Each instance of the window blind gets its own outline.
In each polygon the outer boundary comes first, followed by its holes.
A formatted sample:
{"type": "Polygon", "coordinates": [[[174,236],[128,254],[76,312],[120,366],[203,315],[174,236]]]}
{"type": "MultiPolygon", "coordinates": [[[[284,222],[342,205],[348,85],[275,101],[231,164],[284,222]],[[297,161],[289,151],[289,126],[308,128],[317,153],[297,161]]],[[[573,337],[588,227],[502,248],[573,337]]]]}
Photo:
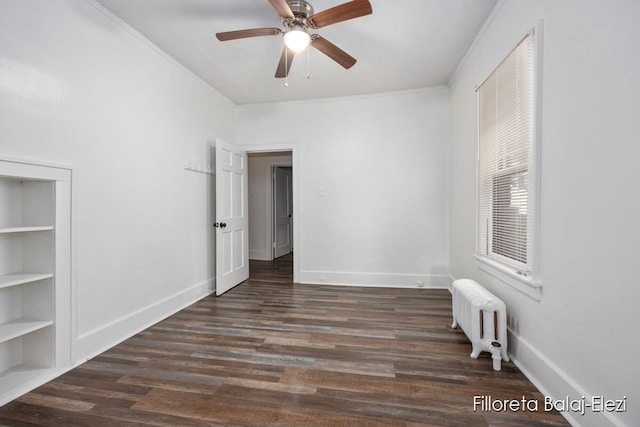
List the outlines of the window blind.
{"type": "Polygon", "coordinates": [[[514,268],[523,275],[530,275],[532,271],[535,180],[533,168],[535,136],[535,86],[534,35],[529,33],[478,88],[478,167],[477,171],[478,187],[478,253],[514,268]]]}

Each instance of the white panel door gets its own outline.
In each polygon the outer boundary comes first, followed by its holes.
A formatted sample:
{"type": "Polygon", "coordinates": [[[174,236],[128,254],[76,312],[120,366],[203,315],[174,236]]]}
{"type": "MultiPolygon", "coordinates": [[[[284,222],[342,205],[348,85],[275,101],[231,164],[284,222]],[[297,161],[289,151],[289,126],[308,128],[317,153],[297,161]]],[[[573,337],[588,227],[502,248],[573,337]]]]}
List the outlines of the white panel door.
{"type": "Polygon", "coordinates": [[[216,294],[220,295],[248,278],[249,273],[248,258],[248,211],[247,174],[247,156],[245,151],[233,145],[217,139],[216,144],[216,266],[216,294]]]}
{"type": "Polygon", "coordinates": [[[273,189],[274,209],[274,228],[273,239],[274,257],[277,258],[290,253],[292,249],[292,229],[291,225],[292,221],[292,204],[291,200],[292,192],[291,186],[292,172],[291,167],[274,167],[273,179],[274,181],[273,189]]]}

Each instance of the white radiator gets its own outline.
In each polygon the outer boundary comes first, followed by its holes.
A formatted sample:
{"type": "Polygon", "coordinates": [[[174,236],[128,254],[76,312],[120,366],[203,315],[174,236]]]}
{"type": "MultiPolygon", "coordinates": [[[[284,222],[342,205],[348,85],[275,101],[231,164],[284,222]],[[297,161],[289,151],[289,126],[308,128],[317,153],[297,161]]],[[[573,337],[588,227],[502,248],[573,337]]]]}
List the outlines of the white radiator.
{"type": "Polygon", "coordinates": [[[451,327],[455,328],[459,325],[472,343],[471,358],[477,358],[481,351],[487,351],[492,354],[493,364],[493,369],[499,371],[501,367],[501,360],[508,361],[507,348],[506,307],[504,302],[472,279],[460,279],[453,282],[452,287],[452,303],[453,323],[451,327]]]}

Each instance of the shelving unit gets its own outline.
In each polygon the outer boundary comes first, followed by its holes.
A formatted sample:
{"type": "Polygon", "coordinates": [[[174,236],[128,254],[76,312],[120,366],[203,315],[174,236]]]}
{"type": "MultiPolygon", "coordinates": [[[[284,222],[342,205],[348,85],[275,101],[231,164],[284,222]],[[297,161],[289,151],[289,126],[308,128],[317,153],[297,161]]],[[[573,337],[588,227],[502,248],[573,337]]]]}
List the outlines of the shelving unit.
{"type": "Polygon", "coordinates": [[[69,295],[70,281],[70,254],[67,250],[70,246],[70,204],[64,208],[59,205],[70,203],[70,171],[55,168],[0,159],[0,406],[45,381],[57,368],[69,364],[68,353],[69,335],[67,323],[69,303],[61,299],[61,295],[69,295]]]}

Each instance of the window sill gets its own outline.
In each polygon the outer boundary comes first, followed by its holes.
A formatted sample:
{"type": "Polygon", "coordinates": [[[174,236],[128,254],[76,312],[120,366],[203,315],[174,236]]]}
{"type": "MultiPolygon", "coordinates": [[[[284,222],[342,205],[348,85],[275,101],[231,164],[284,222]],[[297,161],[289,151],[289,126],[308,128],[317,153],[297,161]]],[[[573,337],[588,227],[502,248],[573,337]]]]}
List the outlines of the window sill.
{"type": "Polygon", "coordinates": [[[515,270],[501,264],[488,258],[476,254],[475,257],[478,268],[518,291],[537,301],[540,301],[542,294],[542,282],[538,280],[518,274],[515,270]]]}

